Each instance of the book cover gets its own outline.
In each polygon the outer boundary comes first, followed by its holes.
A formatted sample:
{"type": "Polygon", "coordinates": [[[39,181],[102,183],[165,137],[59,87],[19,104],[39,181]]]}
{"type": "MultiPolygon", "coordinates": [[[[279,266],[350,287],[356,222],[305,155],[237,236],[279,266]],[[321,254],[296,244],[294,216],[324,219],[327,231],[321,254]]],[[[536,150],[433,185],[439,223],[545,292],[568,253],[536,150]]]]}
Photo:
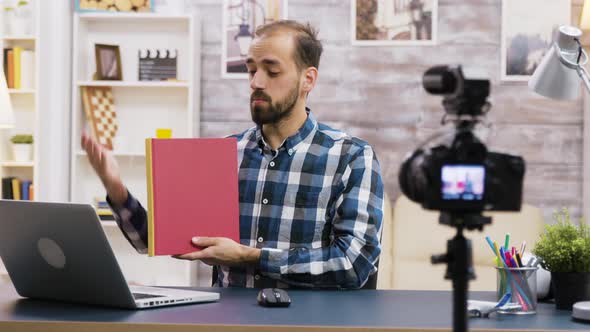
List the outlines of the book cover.
{"type": "Polygon", "coordinates": [[[153,139],[146,139],[146,170],[148,189],[148,252],[149,256],[182,254],[200,250],[191,243],[192,236],[225,237],[232,239],[239,243],[239,216],[237,142],[232,138],[153,139]]]}
{"type": "Polygon", "coordinates": [[[25,180],[21,181],[21,199],[24,200],[30,200],[29,191],[29,186],[30,186],[32,182],[28,180],[25,180]]]}
{"type": "Polygon", "coordinates": [[[13,199],[16,200],[21,200],[21,183],[19,179],[15,178],[12,179],[12,183],[13,199]]]}
{"type": "Polygon", "coordinates": [[[12,199],[14,198],[13,194],[13,190],[12,181],[15,177],[6,177],[2,178],[2,198],[5,199],[12,199]]]}
{"type": "Polygon", "coordinates": [[[35,199],[34,192],[34,183],[31,183],[29,186],[29,200],[33,201],[35,199]]]}
{"type": "Polygon", "coordinates": [[[10,48],[7,52],[7,70],[6,74],[7,78],[7,82],[8,88],[14,89],[12,88],[16,87],[14,85],[14,50],[10,48]]]}
{"type": "Polygon", "coordinates": [[[23,50],[21,53],[21,59],[20,64],[21,62],[20,89],[34,89],[35,85],[35,55],[34,51],[28,50],[23,50]]]}
{"type": "Polygon", "coordinates": [[[14,51],[13,57],[14,63],[14,88],[17,89],[21,89],[21,54],[23,50],[21,47],[14,47],[13,51],[14,51]]]}

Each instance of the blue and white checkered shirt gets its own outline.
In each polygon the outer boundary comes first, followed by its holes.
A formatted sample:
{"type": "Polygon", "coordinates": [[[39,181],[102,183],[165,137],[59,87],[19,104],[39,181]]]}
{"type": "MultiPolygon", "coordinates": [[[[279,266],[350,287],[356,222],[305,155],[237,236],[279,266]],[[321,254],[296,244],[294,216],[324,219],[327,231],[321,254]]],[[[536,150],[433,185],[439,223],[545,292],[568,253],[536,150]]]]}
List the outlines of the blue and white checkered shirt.
{"type": "MultiPolygon", "coordinates": [[[[260,127],[253,127],[236,136],[238,144],[240,220],[240,244],[262,249],[259,265],[246,267],[230,267],[222,266],[217,268],[217,284],[224,287],[233,286],[264,288],[269,287],[360,288],[377,269],[375,264],[380,254],[380,241],[383,212],[383,186],[379,164],[372,148],[365,142],[318,123],[309,111],[307,120],[296,134],[286,139],[277,151],[273,151],[264,140],[260,127]]],[[[132,245],[141,253],[146,253],[147,235],[146,211],[132,195],[128,200],[123,207],[113,207],[118,224],[132,245]]]]}

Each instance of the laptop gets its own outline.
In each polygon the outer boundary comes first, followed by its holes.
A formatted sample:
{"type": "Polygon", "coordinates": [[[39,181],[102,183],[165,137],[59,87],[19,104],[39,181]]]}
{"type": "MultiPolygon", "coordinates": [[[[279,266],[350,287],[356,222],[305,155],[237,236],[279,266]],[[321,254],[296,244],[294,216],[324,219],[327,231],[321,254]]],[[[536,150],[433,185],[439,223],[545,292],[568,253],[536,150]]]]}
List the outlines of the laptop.
{"type": "Polygon", "coordinates": [[[94,208],[88,204],[33,202],[26,201],[0,200],[0,256],[19,295],[23,297],[80,303],[132,309],[140,309],[163,306],[202,302],[210,302],[219,300],[219,293],[141,286],[128,286],[94,208]]]}

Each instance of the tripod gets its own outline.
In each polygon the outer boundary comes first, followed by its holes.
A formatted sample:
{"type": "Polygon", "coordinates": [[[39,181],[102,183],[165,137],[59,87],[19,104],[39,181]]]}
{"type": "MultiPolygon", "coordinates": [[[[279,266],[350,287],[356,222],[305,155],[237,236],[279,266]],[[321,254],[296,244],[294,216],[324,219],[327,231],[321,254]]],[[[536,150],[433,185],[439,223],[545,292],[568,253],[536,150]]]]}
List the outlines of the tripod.
{"type": "Polygon", "coordinates": [[[472,230],[477,229],[482,231],[484,225],[491,223],[491,217],[487,217],[483,216],[479,213],[459,213],[441,212],[438,223],[457,228],[457,233],[454,238],[447,241],[447,252],[444,254],[431,256],[432,264],[447,263],[447,269],[445,275],[445,279],[452,280],[453,286],[453,332],[467,332],[467,303],[468,281],[475,279],[475,275],[472,264],[472,250],[471,241],[463,236],[463,229],[472,230]]]}

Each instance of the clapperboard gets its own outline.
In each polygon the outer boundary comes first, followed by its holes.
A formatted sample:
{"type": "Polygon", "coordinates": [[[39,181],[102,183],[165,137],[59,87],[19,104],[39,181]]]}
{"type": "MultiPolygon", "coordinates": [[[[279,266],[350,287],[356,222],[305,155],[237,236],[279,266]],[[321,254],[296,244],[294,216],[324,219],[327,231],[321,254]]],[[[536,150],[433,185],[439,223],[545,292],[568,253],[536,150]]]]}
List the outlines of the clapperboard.
{"type": "Polygon", "coordinates": [[[141,49],[138,51],[139,63],[138,79],[141,81],[158,81],[177,78],[177,60],[178,52],[177,50],[157,49],[141,49]]]}

